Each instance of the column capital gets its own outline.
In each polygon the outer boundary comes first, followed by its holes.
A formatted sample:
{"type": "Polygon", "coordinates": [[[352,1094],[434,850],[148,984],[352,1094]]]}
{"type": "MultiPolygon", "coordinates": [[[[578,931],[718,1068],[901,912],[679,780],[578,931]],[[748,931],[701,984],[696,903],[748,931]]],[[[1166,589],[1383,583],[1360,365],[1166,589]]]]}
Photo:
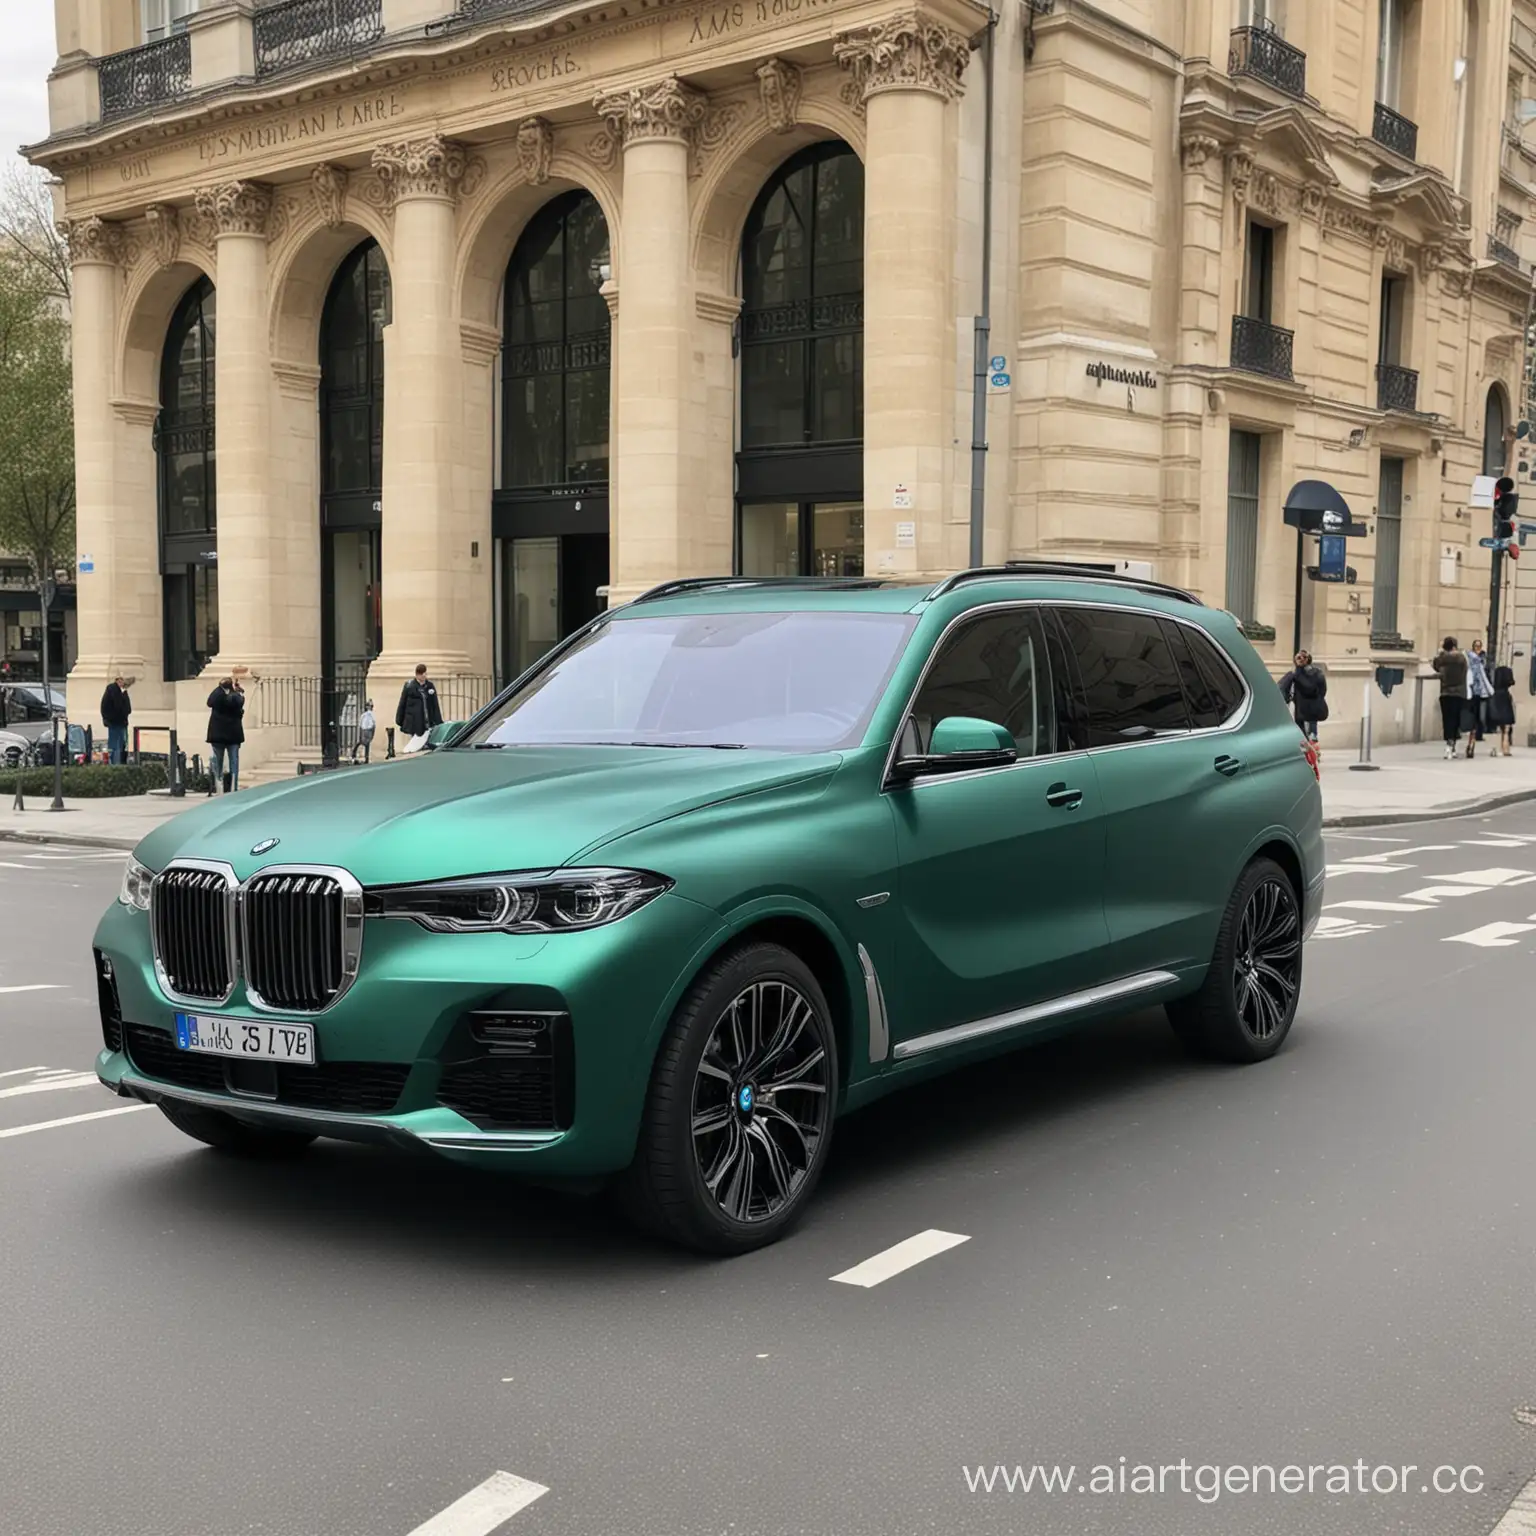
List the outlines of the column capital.
{"type": "Polygon", "coordinates": [[[874,24],[836,35],[833,51],[838,63],[851,73],[851,95],[861,102],[886,91],[924,91],[951,102],[963,93],[963,77],[971,50],[969,39],[915,8],[874,24]]]}
{"type": "Polygon", "coordinates": [[[690,144],[706,113],[707,99],[703,93],[685,84],[673,75],[653,83],[597,96],[594,104],[599,115],[605,119],[615,139],[626,146],[639,142],[657,140],[690,144]]]}
{"type": "Polygon", "coordinates": [[[197,211],[212,224],[216,239],[226,236],[265,236],[273,201],[271,189],[258,182],[234,181],[198,190],[194,198],[197,211]]]}
{"type": "Polygon", "coordinates": [[[69,258],[72,266],[85,264],[118,265],[122,263],[126,242],[124,226],[95,216],[63,223],[59,227],[68,244],[69,258]]]}
{"type": "Polygon", "coordinates": [[[468,168],[468,156],[462,145],[436,134],[377,146],[372,157],[372,165],[395,200],[414,198],[454,201],[468,168]]]}

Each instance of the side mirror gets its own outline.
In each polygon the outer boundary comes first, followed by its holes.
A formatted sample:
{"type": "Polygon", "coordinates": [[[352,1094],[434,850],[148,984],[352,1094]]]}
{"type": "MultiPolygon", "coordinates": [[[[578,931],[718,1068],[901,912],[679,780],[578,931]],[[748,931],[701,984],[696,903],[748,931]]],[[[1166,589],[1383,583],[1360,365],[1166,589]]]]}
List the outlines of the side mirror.
{"type": "Polygon", "coordinates": [[[906,755],[894,763],[894,774],[905,779],[1007,765],[1017,761],[1018,754],[1015,741],[1006,728],[981,719],[956,716],[941,720],[934,728],[927,753],[906,755]]]}
{"type": "Polygon", "coordinates": [[[429,732],[425,750],[434,750],[447,744],[466,722],[460,721],[443,722],[429,732]]]}

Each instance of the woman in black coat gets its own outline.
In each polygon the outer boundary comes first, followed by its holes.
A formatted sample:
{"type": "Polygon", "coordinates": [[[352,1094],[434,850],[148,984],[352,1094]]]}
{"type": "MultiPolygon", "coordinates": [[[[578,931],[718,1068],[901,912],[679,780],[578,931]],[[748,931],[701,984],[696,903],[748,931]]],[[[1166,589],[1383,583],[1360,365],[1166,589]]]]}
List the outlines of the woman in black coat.
{"type": "Polygon", "coordinates": [[[243,717],[245,698],[240,684],[231,677],[225,677],[210,694],[207,701],[210,712],[207,740],[210,747],[211,773],[215,781],[221,782],[223,792],[227,794],[238,788],[239,749],[244,740],[243,717]]]}
{"type": "Polygon", "coordinates": [[[1304,735],[1315,744],[1318,738],[1318,724],[1329,719],[1326,676],[1314,662],[1310,653],[1304,650],[1296,653],[1294,667],[1280,682],[1281,692],[1287,703],[1292,705],[1295,720],[1304,735]]]}
{"type": "Polygon", "coordinates": [[[1490,755],[1511,756],[1513,733],[1516,719],[1512,691],[1515,684],[1515,676],[1511,668],[1501,664],[1494,669],[1492,698],[1488,701],[1487,720],[1489,728],[1497,731],[1497,744],[1490,755]]]}

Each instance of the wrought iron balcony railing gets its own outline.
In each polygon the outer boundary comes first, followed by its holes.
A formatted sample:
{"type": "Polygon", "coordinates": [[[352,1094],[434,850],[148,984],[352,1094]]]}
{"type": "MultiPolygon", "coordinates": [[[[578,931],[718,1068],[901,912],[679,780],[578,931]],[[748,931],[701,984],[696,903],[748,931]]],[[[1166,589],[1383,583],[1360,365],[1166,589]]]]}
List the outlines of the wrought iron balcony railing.
{"type": "Polygon", "coordinates": [[[1294,332],[1250,316],[1236,315],[1233,320],[1231,362],[1233,368],[1284,380],[1293,379],[1294,332]]]}
{"type": "Polygon", "coordinates": [[[1518,252],[1505,241],[1491,234],[1488,241],[1488,255],[1490,259],[1512,268],[1517,271],[1522,270],[1522,263],[1518,252]]]}
{"type": "Polygon", "coordinates": [[[1376,369],[1378,388],[1378,409],[1385,411],[1416,412],[1419,375],[1417,371],[1393,364],[1379,363],[1376,369]]]}
{"type": "Polygon", "coordinates": [[[1374,112],[1372,136],[1375,141],[1411,161],[1416,161],[1418,128],[1416,124],[1383,103],[1377,101],[1374,112]]]}
{"type": "Polygon", "coordinates": [[[164,105],[177,99],[189,89],[191,77],[190,37],[184,32],[104,57],[99,61],[98,70],[102,120],[107,121],[133,113],[164,105]]]}
{"type": "Polygon", "coordinates": [[[1228,73],[1232,76],[1249,76],[1260,80],[1293,97],[1304,98],[1306,93],[1306,57],[1303,51],[1286,41],[1278,32],[1266,27],[1239,27],[1231,33],[1228,73]]]}
{"type": "Polygon", "coordinates": [[[256,74],[263,77],[348,55],[383,36],[382,0],[281,0],[258,9],[253,16],[256,74]]]}
{"type": "Polygon", "coordinates": [[[481,19],[535,11],[547,8],[550,0],[459,0],[458,10],[454,19],[459,22],[471,22],[481,19]]]}

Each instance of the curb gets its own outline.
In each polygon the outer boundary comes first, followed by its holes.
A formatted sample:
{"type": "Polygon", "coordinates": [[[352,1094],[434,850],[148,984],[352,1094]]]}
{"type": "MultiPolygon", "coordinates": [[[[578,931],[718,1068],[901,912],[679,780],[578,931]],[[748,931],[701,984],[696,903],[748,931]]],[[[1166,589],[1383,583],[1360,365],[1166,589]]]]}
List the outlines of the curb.
{"type": "Polygon", "coordinates": [[[1536,787],[1528,790],[1514,791],[1470,801],[1461,801],[1433,809],[1409,812],[1360,812],[1331,817],[1325,815],[1322,824],[1324,830],[1353,827],[1401,825],[1470,816],[1536,800],[1536,787]]]}
{"type": "Polygon", "coordinates": [[[47,845],[105,849],[131,852],[142,838],[115,838],[102,835],[34,832],[0,828],[0,843],[7,842],[47,846],[47,845]]]}

